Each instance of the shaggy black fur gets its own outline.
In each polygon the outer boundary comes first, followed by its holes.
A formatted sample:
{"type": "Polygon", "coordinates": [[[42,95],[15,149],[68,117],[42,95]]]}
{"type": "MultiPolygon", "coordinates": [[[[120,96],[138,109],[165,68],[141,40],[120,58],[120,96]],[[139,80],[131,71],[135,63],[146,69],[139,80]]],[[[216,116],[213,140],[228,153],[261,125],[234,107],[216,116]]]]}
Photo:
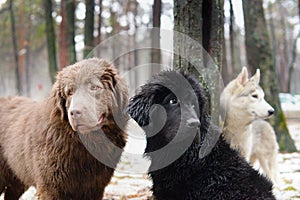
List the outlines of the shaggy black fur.
{"type": "Polygon", "coordinates": [[[236,151],[232,150],[222,137],[220,131],[210,123],[210,119],[205,110],[206,95],[200,84],[190,76],[186,75],[181,72],[170,71],[161,73],[151,79],[146,85],[142,86],[141,91],[131,99],[128,110],[132,118],[145,130],[147,137],[147,143],[145,155],[149,157],[152,162],[149,170],[149,174],[153,181],[153,195],[159,200],[181,200],[188,199],[192,200],[201,199],[265,199],[275,199],[272,193],[272,183],[263,176],[259,175],[236,151]],[[174,157],[174,152],[180,155],[174,157]],[[157,153],[162,147],[163,151],[157,153]],[[175,162],[168,162],[171,160],[175,162]]]}

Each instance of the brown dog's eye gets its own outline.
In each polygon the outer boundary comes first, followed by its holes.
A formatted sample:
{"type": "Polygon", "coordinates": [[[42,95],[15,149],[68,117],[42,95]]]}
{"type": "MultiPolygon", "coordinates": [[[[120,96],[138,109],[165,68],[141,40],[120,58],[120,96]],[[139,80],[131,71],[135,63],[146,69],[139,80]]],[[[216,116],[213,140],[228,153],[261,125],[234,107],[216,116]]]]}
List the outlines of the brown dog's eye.
{"type": "Polygon", "coordinates": [[[91,88],[92,91],[95,91],[101,89],[101,87],[97,85],[92,85],[91,88]]]}

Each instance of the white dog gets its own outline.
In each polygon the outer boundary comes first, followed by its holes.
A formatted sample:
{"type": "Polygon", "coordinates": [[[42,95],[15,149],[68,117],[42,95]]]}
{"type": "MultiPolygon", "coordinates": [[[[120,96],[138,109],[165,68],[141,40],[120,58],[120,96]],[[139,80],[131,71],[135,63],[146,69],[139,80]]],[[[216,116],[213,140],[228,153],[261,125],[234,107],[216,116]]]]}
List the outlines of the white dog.
{"type": "Polygon", "coordinates": [[[260,77],[260,70],[257,69],[256,74],[248,80],[248,73],[246,67],[243,67],[242,71],[237,78],[231,81],[225,88],[221,95],[220,101],[221,109],[223,109],[224,116],[222,116],[224,123],[223,131],[224,137],[231,146],[233,148],[238,150],[241,154],[253,166],[254,162],[258,161],[265,175],[271,179],[275,184],[278,180],[277,160],[278,146],[274,130],[269,123],[263,120],[273,115],[274,109],[264,100],[264,93],[262,89],[259,85],[260,77]]]}

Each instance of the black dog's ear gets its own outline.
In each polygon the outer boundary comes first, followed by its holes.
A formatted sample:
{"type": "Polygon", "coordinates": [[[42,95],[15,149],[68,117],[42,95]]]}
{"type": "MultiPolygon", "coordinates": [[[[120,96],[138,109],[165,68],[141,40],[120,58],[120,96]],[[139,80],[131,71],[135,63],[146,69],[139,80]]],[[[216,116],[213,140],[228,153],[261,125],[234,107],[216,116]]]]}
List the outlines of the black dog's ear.
{"type": "Polygon", "coordinates": [[[142,127],[147,126],[149,123],[149,113],[152,103],[152,97],[146,96],[143,94],[139,94],[135,96],[130,100],[129,105],[127,111],[132,118],[142,127]]]}

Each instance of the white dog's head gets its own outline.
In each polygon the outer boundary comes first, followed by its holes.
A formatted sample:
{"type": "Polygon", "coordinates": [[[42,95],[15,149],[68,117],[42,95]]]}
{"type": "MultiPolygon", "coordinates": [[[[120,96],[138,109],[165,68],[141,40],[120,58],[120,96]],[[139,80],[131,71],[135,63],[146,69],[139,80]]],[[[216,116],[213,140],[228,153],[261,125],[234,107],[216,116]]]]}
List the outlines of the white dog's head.
{"type": "Polygon", "coordinates": [[[264,93],[262,89],[259,85],[260,77],[260,72],[259,68],[254,75],[248,80],[248,75],[247,68],[244,66],[241,72],[238,77],[229,83],[225,88],[221,95],[221,108],[225,110],[226,117],[231,117],[235,119],[244,120],[251,123],[254,119],[258,118],[265,119],[273,115],[274,111],[270,104],[265,101],[264,97],[264,93]]]}

